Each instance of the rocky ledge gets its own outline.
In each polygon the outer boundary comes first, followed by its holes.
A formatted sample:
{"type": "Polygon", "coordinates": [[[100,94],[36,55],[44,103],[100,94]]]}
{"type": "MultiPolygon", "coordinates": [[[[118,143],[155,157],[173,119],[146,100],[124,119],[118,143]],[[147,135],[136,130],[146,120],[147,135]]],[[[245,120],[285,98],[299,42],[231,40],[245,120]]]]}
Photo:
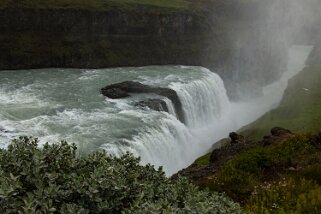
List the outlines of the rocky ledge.
{"type": "MultiPolygon", "coordinates": [[[[130,97],[130,94],[151,93],[166,97],[171,100],[174,106],[176,114],[179,120],[184,123],[185,120],[181,102],[177,94],[173,89],[158,87],[152,87],[138,82],[132,81],[126,81],[110,85],[109,85],[101,89],[101,92],[103,95],[112,99],[116,99],[130,97]]],[[[162,108],[164,111],[168,111],[168,108],[165,102],[158,99],[150,99],[152,100],[142,101],[137,104],[141,106],[146,106],[152,109],[160,111],[162,108]]]]}
{"type": "Polygon", "coordinates": [[[173,176],[174,178],[178,175],[186,176],[196,183],[200,179],[202,179],[207,176],[215,174],[218,170],[230,160],[243,151],[252,148],[259,146],[269,146],[276,143],[280,142],[293,136],[292,132],[290,130],[279,127],[275,127],[271,129],[271,135],[264,137],[263,140],[255,142],[253,141],[248,141],[245,137],[234,132],[229,134],[230,140],[223,147],[219,148],[213,150],[210,155],[209,164],[202,166],[198,166],[197,164],[193,164],[187,168],[180,171],[175,175],[173,176]]]}

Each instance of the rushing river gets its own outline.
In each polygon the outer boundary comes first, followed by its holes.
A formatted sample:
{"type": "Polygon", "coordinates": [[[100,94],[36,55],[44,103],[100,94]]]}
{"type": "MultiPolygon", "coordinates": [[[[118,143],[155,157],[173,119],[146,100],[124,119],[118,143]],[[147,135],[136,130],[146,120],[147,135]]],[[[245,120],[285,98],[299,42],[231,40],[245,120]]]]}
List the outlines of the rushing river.
{"type": "Polygon", "coordinates": [[[218,75],[204,68],[198,67],[174,66],[153,66],[137,68],[121,68],[92,70],[70,69],[51,69],[8,71],[0,71],[0,146],[5,147],[13,138],[23,135],[38,137],[42,143],[48,142],[54,143],[60,140],[77,143],[80,153],[87,153],[101,148],[114,155],[120,155],[128,151],[142,158],[142,163],[151,163],[157,166],[163,166],[167,174],[171,174],[188,165],[212,146],[215,141],[227,136],[228,132],[236,129],[255,119],[270,109],[280,101],[287,79],[294,75],[303,68],[306,59],[312,47],[293,47],[290,52],[288,70],[280,81],[265,88],[264,98],[257,98],[245,103],[231,103],[227,96],[223,81],[218,75]],[[163,97],[158,97],[165,100],[169,108],[169,113],[153,111],[147,108],[136,107],[135,102],[157,96],[149,94],[134,95],[129,98],[116,100],[108,99],[100,94],[100,89],[107,85],[131,79],[152,86],[170,87],[176,91],[182,104],[186,122],[182,123],[176,118],[171,101],[163,97]]]}

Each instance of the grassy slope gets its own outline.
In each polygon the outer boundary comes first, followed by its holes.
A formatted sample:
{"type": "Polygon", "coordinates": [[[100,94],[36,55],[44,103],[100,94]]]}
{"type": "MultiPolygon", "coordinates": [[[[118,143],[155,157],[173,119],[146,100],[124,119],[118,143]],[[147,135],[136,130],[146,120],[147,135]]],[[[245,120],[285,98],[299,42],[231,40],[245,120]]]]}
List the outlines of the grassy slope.
{"type": "Polygon", "coordinates": [[[248,138],[257,140],[268,134],[271,128],[277,126],[284,127],[298,133],[310,132],[314,133],[321,130],[321,65],[314,65],[307,67],[290,81],[280,106],[264,115],[256,121],[241,129],[241,132],[248,133],[248,138]],[[305,89],[309,89],[309,91],[303,90],[305,89]]]}
{"type": "Polygon", "coordinates": [[[199,9],[198,4],[192,3],[188,0],[45,0],[47,1],[39,0],[2,0],[0,3],[0,8],[15,7],[31,8],[42,9],[57,9],[62,8],[94,10],[101,11],[110,10],[117,9],[115,10],[133,11],[137,10],[140,11],[145,10],[158,12],[183,11],[194,11],[199,9]]]}

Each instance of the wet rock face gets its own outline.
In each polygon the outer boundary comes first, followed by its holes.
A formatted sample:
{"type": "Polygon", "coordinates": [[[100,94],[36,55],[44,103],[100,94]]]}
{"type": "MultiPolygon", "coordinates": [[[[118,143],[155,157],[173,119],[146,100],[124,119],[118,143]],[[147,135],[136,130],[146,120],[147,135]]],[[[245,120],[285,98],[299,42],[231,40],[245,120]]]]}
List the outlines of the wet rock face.
{"type": "Polygon", "coordinates": [[[101,91],[103,95],[114,99],[113,96],[120,96],[124,93],[155,93],[161,88],[155,88],[142,84],[138,82],[132,81],[123,81],[125,82],[117,83],[113,84],[105,87],[101,89],[101,91]],[[118,91],[121,94],[117,94],[118,91]]]}
{"type": "MultiPolygon", "coordinates": [[[[179,120],[184,123],[185,122],[184,115],[181,102],[177,94],[173,89],[157,87],[153,87],[139,83],[140,82],[130,81],[125,81],[123,82],[110,85],[109,85],[101,89],[101,93],[105,96],[114,99],[129,97],[131,93],[135,94],[136,93],[151,93],[166,97],[171,100],[175,108],[175,111],[179,120]]],[[[158,100],[159,101],[153,100],[148,102],[143,102],[142,104],[151,108],[155,110],[160,108],[161,105],[163,109],[165,105],[168,112],[168,109],[165,102],[163,100],[163,103],[158,100]]]]}
{"type": "Polygon", "coordinates": [[[158,111],[162,111],[169,112],[167,105],[165,101],[160,99],[150,99],[142,101],[141,101],[137,103],[136,102],[136,106],[145,107],[147,107],[153,110],[158,111]]]}
{"type": "Polygon", "coordinates": [[[125,98],[130,96],[130,95],[121,89],[115,88],[112,88],[104,90],[103,94],[108,97],[114,99],[125,98]],[[105,95],[106,94],[108,95],[105,95]]]}

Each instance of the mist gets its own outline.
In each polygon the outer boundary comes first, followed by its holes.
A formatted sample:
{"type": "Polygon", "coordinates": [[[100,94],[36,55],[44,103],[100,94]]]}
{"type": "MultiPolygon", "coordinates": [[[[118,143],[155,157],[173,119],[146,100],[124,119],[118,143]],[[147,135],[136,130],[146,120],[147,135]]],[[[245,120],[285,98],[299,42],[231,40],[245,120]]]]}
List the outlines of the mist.
{"type": "Polygon", "coordinates": [[[317,46],[317,42],[320,36],[320,28],[319,24],[321,19],[321,2],[317,0],[272,0],[268,1],[248,1],[248,3],[240,2],[235,6],[238,8],[238,23],[231,24],[228,37],[230,42],[233,44],[235,50],[232,54],[232,63],[230,75],[224,78],[229,91],[233,91],[229,94],[232,100],[246,100],[263,95],[262,87],[277,81],[287,69],[288,51],[294,45],[302,45],[317,46]]]}

